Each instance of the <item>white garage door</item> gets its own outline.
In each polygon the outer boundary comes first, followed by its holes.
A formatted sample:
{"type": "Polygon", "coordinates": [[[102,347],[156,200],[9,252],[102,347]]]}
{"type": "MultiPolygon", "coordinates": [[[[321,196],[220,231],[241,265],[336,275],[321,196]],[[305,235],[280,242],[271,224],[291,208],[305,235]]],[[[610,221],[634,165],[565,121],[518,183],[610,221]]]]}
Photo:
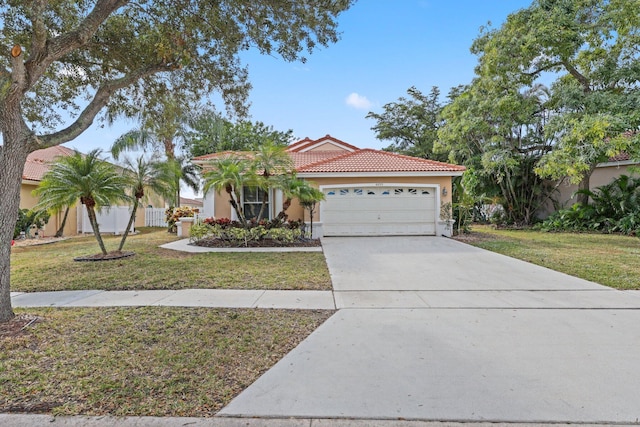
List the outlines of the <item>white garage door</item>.
{"type": "Polygon", "coordinates": [[[328,236],[357,236],[400,235],[436,235],[435,223],[436,219],[435,202],[436,188],[431,187],[403,186],[390,187],[349,187],[324,189],[325,199],[322,203],[321,217],[323,225],[323,235],[328,236]]]}

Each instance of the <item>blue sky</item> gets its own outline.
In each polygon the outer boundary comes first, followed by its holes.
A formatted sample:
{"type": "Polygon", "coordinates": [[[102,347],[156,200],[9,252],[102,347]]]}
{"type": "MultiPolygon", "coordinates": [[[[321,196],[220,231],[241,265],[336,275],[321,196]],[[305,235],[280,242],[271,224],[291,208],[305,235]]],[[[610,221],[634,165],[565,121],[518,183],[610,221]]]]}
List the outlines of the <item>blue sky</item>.
{"type": "MultiPolygon", "coordinates": [[[[278,130],[293,129],[295,137],[316,139],[328,134],[362,148],[382,148],[389,145],[389,141],[378,141],[371,128],[376,122],[364,118],[369,111],[381,112],[384,104],[392,102],[405,95],[408,87],[415,86],[426,94],[434,86],[438,86],[445,96],[451,87],[471,82],[477,58],[469,52],[472,41],[478,36],[480,27],[491,21],[493,27],[499,27],[509,14],[529,5],[531,0],[361,0],[339,17],[341,41],[310,54],[306,63],[288,63],[279,58],[247,52],[241,56],[248,67],[253,89],[249,97],[251,119],[274,126],[278,130]]],[[[118,136],[137,125],[133,122],[120,121],[109,127],[102,127],[97,123],[80,137],[66,145],[85,152],[97,147],[107,150],[118,136]]]]}

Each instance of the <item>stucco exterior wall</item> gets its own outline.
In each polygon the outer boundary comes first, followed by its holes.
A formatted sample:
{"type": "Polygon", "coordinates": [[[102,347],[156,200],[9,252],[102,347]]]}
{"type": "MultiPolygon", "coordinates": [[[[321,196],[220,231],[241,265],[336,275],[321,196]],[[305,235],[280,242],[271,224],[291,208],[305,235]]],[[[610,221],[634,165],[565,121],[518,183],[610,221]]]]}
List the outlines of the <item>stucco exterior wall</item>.
{"type": "MultiPolygon", "coordinates": [[[[594,190],[599,187],[608,184],[621,175],[636,176],[640,176],[629,169],[634,165],[611,163],[607,163],[597,167],[590,178],[590,190],[594,190]]],[[[553,197],[560,209],[565,208],[569,208],[578,201],[574,194],[578,189],[578,184],[572,184],[565,178],[560,183],[553,197]]],[[[549,203],[544,207],[539,214],[540,218],[545,218],[554,211],[553,203],[549,203]]]]}
{"type": "Polygon", "coordinates": [[[344,148],[339,146],[334,143],[327,141],[328,142],[323,142],[309,149],[305,150],[305,152],[327,151],[339,151],[347,153],[348,152],[350,152],[344,148]]]}
{"type": "MultiPolygon", "coordinates": [[[[38,183],[25,183],[23,182],[21,186],[20,201],[20,209],[32,209],[37,204],[38,200],[35,196],[32,195],[32,191],[37,187],[38,183]]],[[[62,223],[64,216],[64,211],[51,215],[51,216],[43,231],[43,236],[53,236],[62,223]]],[[[74,207],[69,210],[69,212],[63,233],[66,236],[68,236],[77,234],[77,219],[76,208],[74,207]]]]}

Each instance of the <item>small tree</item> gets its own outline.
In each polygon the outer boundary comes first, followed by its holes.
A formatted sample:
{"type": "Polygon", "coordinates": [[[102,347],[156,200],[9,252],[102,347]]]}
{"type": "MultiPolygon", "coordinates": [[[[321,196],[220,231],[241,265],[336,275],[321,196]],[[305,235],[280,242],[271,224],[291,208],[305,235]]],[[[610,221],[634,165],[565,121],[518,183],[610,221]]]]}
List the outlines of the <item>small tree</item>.
{"type": "Polygon", "coordinates": [[[205,181],[203,190],[205,194],[212,188],[217,192],[224,190],[229,196],[229,202],[235,211],[240,222],[246,227],[247,222],[240,204],[241,190],[245,183],[255,183],[255,169],[251,163],[245,159],[235,158],[216,159],[212,163],[213,168],[202,175],[205,181]]]}
{"type": "Polygon", "coordinates": [[[141,155],[135,162],[128,158],[125,158],[126,174],[128,178],[133,198],[133,205],[128,224],[124,232],[117,251],[122,251],[127,238],[136,216],[140,201],[145,195],[145,190],[149,189],[159,195],[165,195],[171,192],[173,177],[166,174],[160,163],[153,159],[147,160],[141,155]]]}
{"type": "Polygon", "coordinates": [[[318,189],[314,187],[309,186],[301,189],[300,193],[296,196],[299,200],[302,207],[308,210],[310,215],[310,237],[313,238],[313,221],[315,210],[317,206],[317,202],[321,201],[325,199],[324,193],[318,189]]]}
{"type": "Polygon", "coordinates": [[[103,255],[108,255],[99,230],[95,209],[110,205],[114,202],[127,199],[124,189],[127,185],[127,178],[117,171],[116,167],[100,158],[101,150],[96,149],[86,155],[76,152],[71,156],[60,158],[43,177],[41,182],[34,192],[40,199],[41,206],[58,206],[71,200],[80,199],[81,203],[86,206],[89,219],[95,236],[103,255]]]}

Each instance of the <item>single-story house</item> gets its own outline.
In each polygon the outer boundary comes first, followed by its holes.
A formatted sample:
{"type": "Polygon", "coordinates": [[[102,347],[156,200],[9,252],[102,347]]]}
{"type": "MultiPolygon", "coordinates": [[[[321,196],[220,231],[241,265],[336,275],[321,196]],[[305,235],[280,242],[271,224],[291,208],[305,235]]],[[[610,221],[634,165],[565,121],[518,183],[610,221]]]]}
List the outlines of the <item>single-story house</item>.
{"type": "MultiPolygon", "coordinates": [[[[59,157],[70,156],[74,154],[74,150],[63,146],[55,146],[48,148],[34,151],[28,155],[23,171],[20,196],[20,209],[31,209],[37,204],[38,198],[32,194],[50,167],[59,157]]],[[[92,232],[82,205],[79,202],[69,210],[63,233],[66,236],[79,234],[85,232],[92,232]]],[[[65,214],[64,210],[51,216],[41,233],[45,236],[53,236],[61,225],[65,214]]],[[[130,214],[128,208],[119,207],[120,212],[117,216],[117,229],[125,229],[130,214]]],[[[145,226],[145,210],[141,207],[137,213],[134,227],[145,226]]],[[[105,231],[110,232],[109,228],[105,222],[105,231]]],[[[102,229],[102,223],[99,215],[99,223],[102,229]]],[[[112,216],[117,214],[113,209],[112,216]]]]}
{"type": "MultiPolygon", "coordinates": [[[[298,177],[307,180],[324,193],[325,200],[321,201],[313,220],[315,237],[328,236],[428,235],[451,235],[451,227],[442,211],[443,205],[451,202],[452,177],[461,176],[465,169],[461,166],[371,149],[362,149],[327,135],[316,140],[306,138],[290,145],[287,150],[292,159],[298,177]]],[[[202,213],[207,217],[236,219],[226,194],[210,192],[204,195],[202,213]]],[[[268,195],[269,218],[273,218],[279,212],[283,199],[282,191],[272,189],[268,195]]],[[[252,211],[250,204],[260,203],[254,190],[245,187],[242,192],[241,202],[245,212],[252,211]]],[[[295,200],[287,211],[289,219],[303,219],[309,223],[309,215],[295,200]]],[[[209,161],[221,157],[220,152],[194,158],[193,162],[206,170],[209,161]]]]}

